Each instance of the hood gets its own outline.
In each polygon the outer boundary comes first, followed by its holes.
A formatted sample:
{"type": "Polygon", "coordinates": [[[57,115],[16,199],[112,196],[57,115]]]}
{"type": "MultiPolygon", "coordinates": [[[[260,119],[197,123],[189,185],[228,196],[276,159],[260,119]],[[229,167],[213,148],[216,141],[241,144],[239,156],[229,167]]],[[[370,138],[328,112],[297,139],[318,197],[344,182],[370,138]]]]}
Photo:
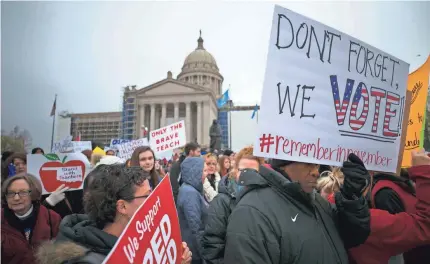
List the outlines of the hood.
{"type": "Polygon", "coordinates": [[[120,158],[115,156],[106,155],[108,156],[103,156],[100,160],[96,165],[95,167],[99,166],[100,165],[108,165],[121,164],[125,162],[120,158]]]}
{"type": "Polygon", "coordinates": [[[376,183],[381,180],[386,180],[394,182],[402,188],[409,193],[414,194],[415,194],[415,189],[411,183],[410,180],[405,178],[388,174],[382,173],[375,173],[373,177],[373,185],[374,187],[376,183]]]}
{"type": "Polygon", "coordinates": [[[237,184],[235,181],[235,180],[229,178],[227,174],[226,176],[222,177],[222,178],[219,183],[218,189],[218,193],[223,193],[231,197],[235,197],[236,193],[236,188],[237,184]]]}
{"type": "Polygon", "coordinates": [[[117,241],[117,237],[109,234],[97,228],[95,224],[89,220],[87,215],[79,214],[73,214],[65,217],[60,224],[59,233],[56,240],[57,243],[70,241],[80,245],[93,251],[102,254],[107,255],[113,247],[117,241]]]}
{"type": "Polygon", "coordinates": [[[74,259],[80,258],[85,256],[88,250],[85,248],[75,243],[68,241],[58,243],[53,241],[48,241],[43,243],[39,246],[35,255],[38,264],[61,264],[69,260],[74,259]]]}
{"type": "Polygon", "coordinates": [[[202,176],[204,167],[204,159],[200,157],[187,157],[181,164],[181,179],[183,183],[188,183],[186,184],[190,185],[200,192],[204,191],[203,190],[202,176]]]}

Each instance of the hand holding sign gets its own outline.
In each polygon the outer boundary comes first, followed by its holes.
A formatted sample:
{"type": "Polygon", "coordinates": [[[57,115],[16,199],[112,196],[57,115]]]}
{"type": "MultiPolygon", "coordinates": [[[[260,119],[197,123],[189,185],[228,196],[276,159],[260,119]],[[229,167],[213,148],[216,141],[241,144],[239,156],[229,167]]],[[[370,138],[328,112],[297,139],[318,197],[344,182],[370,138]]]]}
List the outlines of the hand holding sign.
{"type": "Polygon", "coordinates": [[[65,192],[69,190],[70,188],[65,186],[65,184],[63,184],[60,186],[46,198],[46,202],[50,204],[48,205],[54,206],[60,202],[65,199],[65,192]]]}

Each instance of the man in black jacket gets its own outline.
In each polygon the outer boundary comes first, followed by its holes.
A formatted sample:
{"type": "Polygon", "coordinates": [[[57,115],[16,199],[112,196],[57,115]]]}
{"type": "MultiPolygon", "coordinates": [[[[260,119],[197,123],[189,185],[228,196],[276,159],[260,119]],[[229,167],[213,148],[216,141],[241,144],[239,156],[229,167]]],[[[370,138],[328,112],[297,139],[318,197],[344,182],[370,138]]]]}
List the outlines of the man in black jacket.
{"type": "Polygon", "coordinates": [[[179,180],[179,176],[181,172],[181,168],[180,166],[183,160],[187,157],[199,157],[201,154],[201,149],[199,145],[194,142],[190,142],[185,145],[184,149],[184,153],[180,156],[179,160],[173,164],[170,170],[169,174],[171,182],[172,190],[175,202],[176,203],[180,185],[179,180]]]}
{"type": "Polygon", "coordinates": [[[345,176],[345,181],[340,192],[336,194],[336,205],[344,208],[341,214],[314,190],[318,174],[318,165],[288,161],[275,168],[277,171],[261,167],[259,174],[249,177],[250,173],[242,173],[238,182],[245,187],[237,199],[238,203],[230,216],[227,232],[224,262],[229,263],[264,264],[277,263],[295,263],[308,264],[312,263],[329,264],[349,264],[346,248],[357,246],[365,241],[370,232],[370,217],[367,202],[361,195],[368,185],[370,177],[359,158],[352,154],[344,165],[342,170],[345,176]]]}

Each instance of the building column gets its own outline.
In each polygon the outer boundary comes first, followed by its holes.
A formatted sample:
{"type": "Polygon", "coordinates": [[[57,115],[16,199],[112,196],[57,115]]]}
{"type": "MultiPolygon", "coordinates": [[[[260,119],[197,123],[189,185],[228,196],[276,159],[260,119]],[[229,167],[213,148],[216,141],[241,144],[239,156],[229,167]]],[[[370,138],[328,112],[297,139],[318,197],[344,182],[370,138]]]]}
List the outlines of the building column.
{"type": "Polygon", "coordinates": [[[166,105],[164,102],[162,105],[160,123],[160,128],[166,126],[166,105]]]}
{"type": "Polygon", "coordinates": [[[179,120],[178,121],[179,117],[179,102],[175,102],[174,105],[174,122],[178,122],[179,120]]]}
{"type": "Polygon", "coordinates": [[[197,142],[200,144],[202,144],[202,134],[201,136],[203,122],[202,117],[202,102],[198,101],[197,103],[196,101],[197,107],[197,125],[196,123],[197,131],[197,142]]]}
{"type": "Polygon", "coordinates": [[[186,133],[186,138],[187,142],[188,142],[192,141],[191,136],[191,102],[187,102],[186,105],[186,117],[185,121],[186,133]]]}
{"type": "Polygon", "coordinates": [[[139,129],[137,134],[141,136],[137,138],[143,138],[144,136],[144,132],[143,127],[145,127],[145,104],[144,104],[140,106],[140,126],[137,128],[139,129]]]}
{"type": "Polygon", "coordinates": [[[155,104],[153,103],[151,104],[150,119],[150,127],[149,131],[151,131],[155,130],[155,104]]]}

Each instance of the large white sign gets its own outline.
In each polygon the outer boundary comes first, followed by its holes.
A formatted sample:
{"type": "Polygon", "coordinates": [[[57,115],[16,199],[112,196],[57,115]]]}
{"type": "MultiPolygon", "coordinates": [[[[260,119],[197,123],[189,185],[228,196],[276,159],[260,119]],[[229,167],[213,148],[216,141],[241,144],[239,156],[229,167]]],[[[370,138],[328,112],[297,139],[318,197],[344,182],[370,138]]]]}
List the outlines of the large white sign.
{"type": "Polygon", "coordinates": [[[368,169],[381,171],[396,172],[403,113],[405,101],[409,65],[402,61],[363,42],[329,27],[279,6],[275,6],[272,24],[266,71],[261,103],[261,108],[254,151],[255,155],[259,156],[319,164],[340,165],[351,152],[357,154],[363,161],[368,169]]]}
{"type": "Polygon", "coordinates": [[[63,184],[67,187],[72,188],[68,191],[82,189],[84,179],[90,170],[90,164],[86,156],[81,153],[70,153],[68,154],[27,154],[27,172],[39,178],[42,184],[42,193],[45,194],[55,191],[59,186],[63,184]]]}
{"type": "Polygon", "coordinates": [[[147,146],[148,144],[148,140],[145,138],[140,138],[142,139],[132,140],[132,141],[117,145],[116,146],[117,150],[118,148],[118,152],[117,156],[124,160],[131,158],[131,156],[136,148],[142,146],[147,146]]]}
{"type": "Polygon", "coordinates": [[[185,124],[183,120],[161,128],[150,132],[150,145],[152,150],[157,153],[175,149],[184,146],[186,143],[186,135],[185,124]]]}
{"type": "Polygon", "coordinates": [[[52,148],[51,152],[54,153],[66,153],[81,152],[85,150],[91,150],[92,146],[91,141],[72,141],[72,138],[73,137],[69,136],[64,139],[58,142],[55,142],[52,148]]]}

